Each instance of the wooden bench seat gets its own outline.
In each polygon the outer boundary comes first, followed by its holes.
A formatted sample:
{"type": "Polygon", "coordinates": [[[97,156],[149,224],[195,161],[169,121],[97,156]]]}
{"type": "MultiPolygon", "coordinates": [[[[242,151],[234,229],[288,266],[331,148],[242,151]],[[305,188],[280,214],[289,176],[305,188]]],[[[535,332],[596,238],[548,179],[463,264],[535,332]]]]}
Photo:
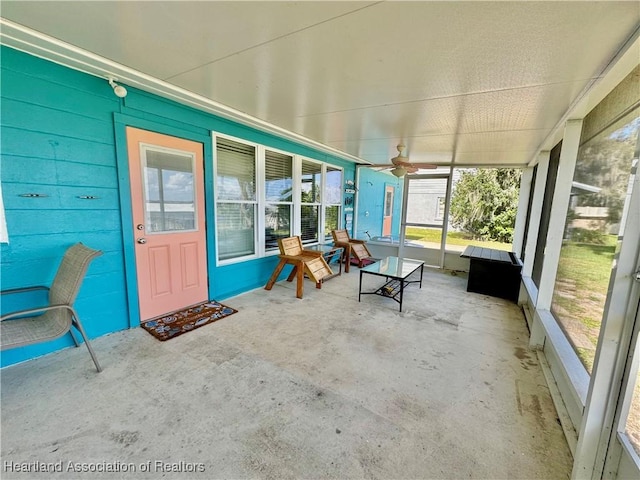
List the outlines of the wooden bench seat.
{"type": "Polygon", "coordinates": [[[304,278],[305,273],[316,284],[316,288],[321,289],[323,278],[333,275],[333,272],[323,257],[322,252],[304,249],[301,240],[299,236],[296,236],[277,240],[281,254],[279,256],[280,260],[265,287],[266,290],[271,290],[285,266],[289,264],[294,267],[286,280],[290,282],[297,277],[296,292],[297,298],[303,298],[304,278]]]}
{"type": "Polygon", "coordinates": [[[339,230],[331,230],[335,245],[344,248],[345,271],[349,273],[349,265],[352,257],[356,259],[358,267],[362,268],[367,260],[374,260],[366,245],[366,241],[350,238],[347,229],[341,229],[339,230]]]}

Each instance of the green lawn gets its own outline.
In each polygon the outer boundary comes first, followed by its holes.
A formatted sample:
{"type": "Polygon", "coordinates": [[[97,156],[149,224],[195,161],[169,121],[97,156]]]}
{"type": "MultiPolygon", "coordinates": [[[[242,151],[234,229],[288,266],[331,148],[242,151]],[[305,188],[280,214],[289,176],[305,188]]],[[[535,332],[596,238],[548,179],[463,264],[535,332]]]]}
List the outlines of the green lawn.
{"type": "Polygon", "coordinates": [[[552,306],[555,315],[571,340],[571,332],[576,328],[571,326],[575,321],[582,325],[582,332],[592,344],[593,348],[576,347],[576,352],[589,372],[591,371],[603,313],[617,240],[617,236],[608,236],[603,245],[599,245],[571,242],[565,242],[562,247],[554,291],[552,306]]]}
{"type": "MultiPolygon", "coordinates": [[[[448,232],[447,237],[447,245],[459,245],[463,246],[470,245],[474,245],[508,251],[512,251],[512,243],[507,243],[495,242],[491,241],[475,240],[468,234],[461,232],[448,232]]],[[[417,227],[406,227],[406,239],[409,240],[426,242],[431,243],[440,243],[442,230],[438,229],[417,227]]]]}
{"type": "MultiPolygon", "coordinates": [[[[598,340],[616,246],[617,236],[611,235],[606,237],[603,245],[567,242],[562,247],[553,300],[553,309],[562,311],[554,313],[564,330],[568,330],[564,325],[569,320],[583,325],[592,348],[574,347],[578,356],[588,372],[592,372],[595,350],[598,340]]],[[[634,393],[626,424],[626,431],[636,452],[640,455],[640,370],[637,377],[634,393]]],[[[568,333],[570,340],[572,335],[568,333]]]]}

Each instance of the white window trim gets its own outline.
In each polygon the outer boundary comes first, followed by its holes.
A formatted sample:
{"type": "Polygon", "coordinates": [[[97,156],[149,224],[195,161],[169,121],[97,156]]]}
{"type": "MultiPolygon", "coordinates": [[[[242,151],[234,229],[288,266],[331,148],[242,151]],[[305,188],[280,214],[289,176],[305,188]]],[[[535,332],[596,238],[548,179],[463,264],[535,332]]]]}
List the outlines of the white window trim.
{"type": "Polygon", "coordinates": [[[434,216],[434,220],[444,220],[444,212],[446,205],[446,195],[444,196],[436,196],[436,215],[434,216]],[[440,202],[442,199],[442,209],[440,206],[440,202]]]}
{"type": "Polygon", "coordinates": [[[266,238],[265,233],[266,227],[265,210],[267,204],[286,205],[290,205],[291,209],[290,211],[291,219],[290,225],[291,235],[294,235],[296,214],[295,215],[296,173],[296,155],[286,151],[261,145],[259,158],[258,181],[261,191],[260,200],[258,208],[259,222],[259,257],[268,257],[280,254],[279,249],[266,251],[266,238]],[[279,201],[275,202],[266,200],[266,150],[272,152],[286,155],[292,158],[292,197],[290,202],[279,201]]]}
{"type": "Polygon", "coordinates": [[[344,182],[344,168],[340,166],[304,156],[294,154],[287,151],[267,146],[229,135],[212,132],[213,162],[214,205],[213,209],[215,234],[216,266],[224,266],[261,258],[274,256],[280,254],[278,250],[266,251],[265,240],[265,210],[267,203],[286,204],[291,205],[291,236],[301,236],[301,208],[303,204],[317,206],[319,210],[318,221],[318,241],[306,243],[308,245],[331,243],[331,239],[325,239],[324,232],[326,217],[326,207],[336,206],[340,209],[338,217],[338,228],[342,228],[343,221],[342,217],[344,197],[344,190],[341,186],[344,182]],[[255,158],[256,180],[256,201],[232,201],[219,200],[217,194],[217,141],[219,137],[255,147],[256,154],[255,158]],[[217,228],[218,208],[218,203],[243,203],[254,204],[256,209],[254,228],[255,253],[223,260],[219,259],[219,237],[217,228]],[[292,202],[268,202],[266,198],[266,150],[290,156],[293,160],[292,181],[292,202]],[[321,181],[320,202],[303,203],[301,199],[302,187],[302,161],[313,163],[320,166],[321,181]],[[328,196],[326,190],[328,186],[326,176],[328,167],[341,172],[341,178],[339,203],[324,203],[328,196]]]}
{"type": "Polygon", "coordinates": [[[318,233],[317,231],[318,241],[306,242],[302,241],[305,246],[315,245],[322,242],[324,235],[324,212],[323,203],[325,196],[325,180],[326,164],[323,162],[318,160],[300,156],[299,159],[299,175],[296,180],[296,182],[300,188],[298,197],[294,200],[300,205],[300,209],[298,213],[299,223],[295,235],[300,236],[302,235],[301,228],[302,221],[301,214],[301,208],[303,205],[314,206],[318,206],[318,233]],[[302,202],[301,198],[302,188],[302,165],[303,161],[320,165],[321,186],[319,202],[302,202]]]}
{"type": "Polygon", "coordinates": [[[213,162],[213,169],[214,179],[213,183],[214,193],[214,211],[215,239],[216,261],[216,266],[222,266],[259,258],[261,245],[258,242],[258,224],[260,221],[260,191],[265,189],[261,185],[259,177],[259,155],[261,145],[241,138],[212,132],[213,152],[212,150],[213,162]],[[218,138],[223,138],[247,145],[255,146],[256,154],[254,161],[256,162],[256,201],[227,201],[218,199],[217,178],[217,142],[218,138]],[[218,216],[218,202],[223,203],[234,203],[232,204],[247,203],[254,204],[256,209],[254,221],[254,240],[256,247],[253,254],[222,260],[219,257],[219,253],[218,216]]]}
{"type": "Polygon", "coordinates": [[[321,236],[319,233],[319,239],[321,244],[333,243],[333,238],[325,238],[324,230],[326,223],[326,208],[335,206],[339,208],[338,217],[338,223],[337,227],[338,229],[342,228],[342,216],[344,200],[344,168],[334,165],[323,163],[322,171],[323,179],[322,177],[323,187],[322,199],[321,218],[321,236]],[[334,171],[340,171],[341,178],[340,185],[340,196],[339,203],[330,203],[325,201],[328,197],[327,191],[328,187],[328,183],[326,177],[329,165],[334,171]]]}

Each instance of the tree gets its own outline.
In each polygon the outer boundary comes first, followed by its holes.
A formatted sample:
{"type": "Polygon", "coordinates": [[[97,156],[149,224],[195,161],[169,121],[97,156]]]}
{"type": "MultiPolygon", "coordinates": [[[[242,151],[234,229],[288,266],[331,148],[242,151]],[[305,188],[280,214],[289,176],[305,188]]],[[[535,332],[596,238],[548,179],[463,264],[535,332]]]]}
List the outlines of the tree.
{"type": "Polygon", "coordinates": [[[590,140],[581,147],[575,169],[574,181],[600,188],[598,193],[578,195],[577,206],[584,206],[607,207],[608,214],[607,225],[603,225],[603,230],[607,230],[608,226],[620,222],[628,186],[628,182],[632,167],[640,123],[640,117],[611,133],[605,132],[590,140]]]}
{"type": "Polygon", "coordinates": [[[452,197],[450,211],[451,225],[470,234],[475,238],[510,243],[513,239],[513,234],[517,209],[521,171],[517,169],[471,169],[462,171],[460,179],[456,184],[452,197]]]}

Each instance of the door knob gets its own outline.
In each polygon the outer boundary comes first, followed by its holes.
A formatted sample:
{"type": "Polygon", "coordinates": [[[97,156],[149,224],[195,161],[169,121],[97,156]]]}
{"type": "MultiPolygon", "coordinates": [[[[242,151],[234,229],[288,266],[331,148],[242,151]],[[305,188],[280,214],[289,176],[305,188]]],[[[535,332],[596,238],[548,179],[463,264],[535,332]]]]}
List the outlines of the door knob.
{"type": "Polygon", "coordinates": [[[146,243],[146,239],[144,238],[139,238],[138,240],[137,238],[137,243],[141,244],[145,244],[146,243]]]}

